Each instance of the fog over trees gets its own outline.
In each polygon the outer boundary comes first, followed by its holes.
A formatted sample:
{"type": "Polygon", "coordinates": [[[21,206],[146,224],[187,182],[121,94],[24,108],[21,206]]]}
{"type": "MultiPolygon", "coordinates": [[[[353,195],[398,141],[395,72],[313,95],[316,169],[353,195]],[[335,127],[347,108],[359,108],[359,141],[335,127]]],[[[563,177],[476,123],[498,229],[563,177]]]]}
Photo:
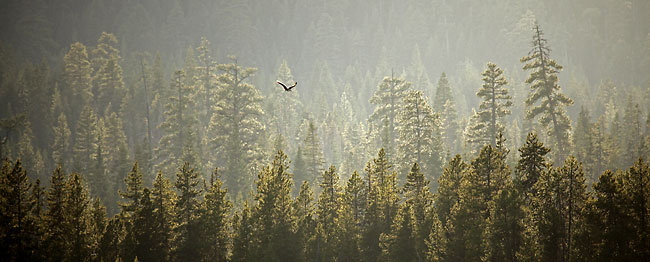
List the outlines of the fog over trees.
{"type": "Polygon", "coordinates": [[[7,1],[0,6],[0,260],[18,261],[645,261],[650,253],[650,2],[642,0],[390,1],[236,0],[228,1],[178,0],[108,1],[7,1]],[[278,82],[296,86],[287,92],[278,82]]]}

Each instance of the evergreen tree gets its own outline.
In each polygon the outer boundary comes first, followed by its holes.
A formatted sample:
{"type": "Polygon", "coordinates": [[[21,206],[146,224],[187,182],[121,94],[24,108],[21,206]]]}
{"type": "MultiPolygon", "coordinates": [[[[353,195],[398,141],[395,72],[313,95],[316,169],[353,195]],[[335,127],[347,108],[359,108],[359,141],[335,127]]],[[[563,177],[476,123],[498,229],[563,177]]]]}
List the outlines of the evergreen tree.
{"type": "Polygon", "coordinates": [[[121,197],[126,201],[120,204],[122,210],[127,216],[133,214],[140,209],[140,205],[143,194],[144,187],[143,184],[142,175],[136,162],[133,166],[131,170],[127,175],[124,181],[126,188],[125,192],[120,192],[121,197]]]}
{"type": "MultiPolygon", "coordinates": [[[[125,177],[129,171],[130,164],[129,149],[127,143],[127,139],[123,129],[122,120],[118,117],[116,113],[112,113],[104,119],[104,131],[102,134],[102,148],[105,152],[106,173],[109,182],[113,187],[107,200],[111,200],[112,202],[116,202],[118,198],[117,194],[118,190],[125,190],[124,183],[125,177]]],[[[109,213],[116,213],[115,206],[109,206],[109,213]]]]}
{"type": "MultiPolygon", "coordinates": [[[[429,237],[432,226],[431,216],[433,204],[433,197],[428,186],[429,182],[420,170],[416,162],[412,167],[408,175],[402,191],[405,198],[405,203],[402,208],[403,216],[404,220],[412,220],[412,237],[414,242],[415,255],[418,261],[425,258],[427,249],[426,241],[429,237]],[[413,216],[409,219],[407,216],[413,216]]],[[[404,226],[408,225],[407,221],[402,221],[404,226]]],[[[398,223],[394,222],[394,226],[398,223]]],[[[401,230],[405,230],[403,226],[401,230]]]]}
{"type": "Polygon", "coordinates": [[[369,102],[376,106],[376,107],[370,117],[370,121],[379,127],[379,133],[382,134],[381,139],[381,146],[387,150],[389,156],[393,157],[396,149],[395,141],[397,141],[397,116],[400,110],[403,100],[407,93],[405,92],[411,87],[411,83],[400,78],[396,78],[391,75],[391,77],[384,77],[377,90],[370,99],[369,102]]]}
{"type": "Polygon", "coordinates": [[[237,64],[236,59],[232,57],[233,63],[217,65],[217,68],[224,73],[217,77],[218,88],[215,95],[214,115],[210,121],[209,133],[212,140],[210,142],[217,154],[215,158],[219,166],[223,166],[224,182],[232,193],[244,192],[251,183],[254,168],[258,166],[263,157],[260,147],[264,128],[261,118],[264,114],[261,108],[261,97],[255,87],[247,82],[257,70],[256,68],[244,68],[237,64]]]}
{"type": "Polygon", "coordinates": [[[447,100],[444,106],[443,111],[439,113],[440,115],[441,136],[445,146],[451,154],[456,154],[460,153],[461,149],[459,141],[459,131],[460,127],[459,125],[457,111],[454,104],[451,100],[447,100]]]}
{"type": "Polygon", "coordinates": [[[256,258],[252,252],[258,242],[253,242],[253,223],[251,214],[251,210],[247,201],[242,205],[242,209],[239,213],[235,214],[233,219],[234,225],[234,231],[232,253],[230,260],[234,262],[254,262],[256,258]]]}
{"type": "Polygon", "coordinates": [[[152,261],[162,261],[169,260],[169,254],[172,247],[171,243],[172,237],[172,227],[175,225],[173,220],[175,216],[174,207],[176,198],[176,194],[172,189],[172,185],[170,181],[162,175],[162,173],[158,172],[152,186],[151,193],[151,200],[154,206],[153,212],[154,221],[153,232],[151,238],[153,243],[152,244],[151,254],[155,254],[152,261]]]}
{"type": "Polygon", "coordinates": [[[134,256],[138,261],[155,261],[156,254],[152,252],[156,248],[155,236],[154,232],[156,231],[155,225],[155,221],[153,213],[154,209],[154,204],[151,198],[151,192],[149,188],[143,188],[142,195],[138,208],[135,212],[133,220],[133,225],[130,234],[133,234],[135,239],[134,256]]]}
{"type": "Polygon", "coordinates": [[[536,192],[534,187],[546,166],[546,160],[545,156],[550,152],[550,149],[545,147],[537,138],[536,133],[528,133],[525,144],[517,150],[520,152],[520,159],[516,167],[515,178],[515,182],[519,188],[520,192],[528,199],[535,196],[536,192]]]}
{"type": "Polygon", "coordinates": [[[489,62],[486,69],[482,74],[484,83],[477,93],[477,96],[483,99],[479,107],[478,113],[478,122],[471,126],[469,131],[470,143],[477,144],[482,147],[487,142],[494,147],[496,144],[496,137],[499,132],[503,132],[504,128],[500,119],[511,113],[508,108],[512,106],[511,97],[505,87],[508,83],[503,75],[503,70],[493,63],[489,62]],[[487,129],[487,132],[482,130],[480,129],[487,129]]]}
{"type": "Polygon", "coordinates": [[[435,96],[434,98],[433,105],[434,111],[440,113],[446,110],[444,106],[449,100],[453,108],[454,102],[453,96],[451,90],[451,89],[446,73],[443,72],[439,78],[435,96]]]}
{"type": "Polygon", "coordinates": [[[316,259],[319,261],[330,261],[335,260],[337,256],[336,252],[339,245],[339,235],[341,191],[338,174],[334,166],[330,166],[330,168],[321,175],[320,182],[320,192],[318,200],[318,206],[316,212],[317,216],[316,247],[316,259]]]}
{"type": "Polygon", "coordinates": [[[174,230],[173,245],[173,252],[172,257],[176,260],[185,260],[187,261],[200,259],[199,247],[196,245],[199,241],[199,211],[200,204],[199,199],[201,191],[199,187],[199,174],[192,168],[188,162],[185,162],[176,174],[177,178],[175,184],[176,189],[179,193],[178,199],[175,206],[174,230]]]}
{"type": "Polygon", "coordinates": [[[212,173],[209,186],[204,197],[204,202],[200,210],[200,222],[201,228],[199,232],[202,236],[200,246],[201,260],[206,261],[227,261],[228,254],[229,232],[230,224],[228,215],[232,206],[231,202],[227,198],[227,189],[223,188],[223,182],[221,181],[218,169],[215,168],[214,172],[212,173]]]}
{"type": "Polygon", "coordinates": [[[498,191],[493,200],[488,203],[488,206],[490,215],[487,220],[484,234],[485,250],[484,261],[518,261],[517,255],[521,247],[522,241],[524,212],[522,208],[522,199],[510,180],[504,188],[498,191]]]}
{"type": "Polygon", "coordinates": [[[338,261],[360,261],[359,239],[361,231],[361,222],[364,214],[366,199],[364,193],[364,185],[362,179],[355,170],[348,180],[342,196],[343,203],[341,207],[340,224],[340,249],[338,261]]]}
{"type": "Polygon", "coordinates": [[[200,46],[196,48],[198,55],[198,59],[199,65],[197,69],[197,75],[196,75],[199,85],[199,90],[198,94],[204,99],[200,103],[201,107],[202,123],[208,123],[212,116],[212,112],[213,108],[211,99],[214,95],[216,86],[214,80],[216,77],[215,70],[216,72],[216,63],[212,57],[212,52],[210,42],[204,37],[202,36],[200,46]]]}
{"type": "Polygon", "coordinates": [[[91,106],[88,104],[83,107],[79,119],[77,122],[77,127],[75,131],[75,141],[73,150],[74,154],[74,170],[79,173],[86,174],[92,170],[93,160],[93,155],[97,146],[97,134],[96,117],[91,106]]]}
{"type": "Polygon", "coordinates": [[[49,189],[46,194],[47,210],[44,217],[45,228],[44,249],[49,258],[56,261],[61,261],[68,256],[69,243],[66,238],[68,231],[66,224],[67,219],[66,202],[67,195],[66,176],[60,164],[52,173],[49,189]]]}
{"type": "Polygon", "coordinates": [[[459,202],[459,190],[463,177],[470,166],[462,160],[461,155],[456,155],[453,159],[448,162],[444,169],[442,174],[438,180],[439,186],[435,195],[434,198],[435,205],[434,206],[435,214],[444,229],[447,225],[452,208],[459,202]]]}
{"type": "Polygon", "coordinates": [[[160,124],[159,128],[163,130],[165,134],[159,141],[159,145],[155,150],[158,164],[157,169],[161,169],[165,173],[171,173],[176,167],[181,165],[185,161],[198,165],[200,164],[197,153],[198,145],[198,137],[196,132],[197,124],[196,116],[194,113],[194,100],[193,87],[185,85],[185,75],[184,71],[175,71],[170,88],[175,94],[168,96],[168,101],[165,105],[164,118],[164,122],[160,124]]]}
{"type": "Polygon", "coordinates": [[[580,111],[574,133],[572,142],[574,147],[574,153],[576,158],[584,164],[586,173],[587,173],[589,178],[593,177],[593,167],[592,153],[597,153],[592,150],[593,137],[592,136],[592,124],[590,121],[589,111],[583,106],[580,111]]]}
{"type": "MultiPolygon", "coordinates": [[[[64,56],[65,77],[68,90],[73,94],[73,101],[78,101],[80,106],[81,105],[89,104],[92,100],[93,96],[91,88],[92,88],[92,80],[91,76],[93,69],[88,58],[88,54],[84,45],[78,42],[71,44],[69,52],[64,56]]],[[[73,105],[69,105],[78,110],[73,110],[73,112],[82,109],[73,105]]]]}
{"type": "Polygon", "coordinates": [[[95,255],[95,248],[97,239],[91,234],[91,209],[89,196],[85,186],[84,182],[79,174],[73,173],[68,180],[66,185],[67,191],[64,204],[65,227],[66,231],[65,236],[65,241],[69,243],[68,258],[72,261],[91,261],[95,255]]]}
{"type": "Polygon", "coordinates": [[[632,166],[637,158],[641,157],[640,153],[642,138],[641,111],[638,104],[634,103],[631,96],[628,100],[623,117],[622,130],[622,134],[617,134],[622,137],[622,166],[620,167],[625,167],[632,166]]]}
{"type": "Polygon", "coordinates": [[[397,117],[398,125],[397,129],[399,134],[399,158],[402,165],[402,173],[406,174],[408,169],[414,163],[421,163],[423,172],[434,178],[438,176],[442,163],[442,146],[440,143],[440,129],[438,117],[427,103],[427,98],[423,96],[422,91],[409,91],[403,101],[403,106],[397,117]]]}
{"type": "Polygon", "coordinates": [[[418,244],[416,238],[416,228],[415,221],[413,221],[414,215],[412,209],[411,203],[406,203],[400,207],[399,211],[393,222],[393,225],[390,234],[386,235],[382,235],[382,244],[385,248],[382,258],[388,261],[417,261],[422,259],[417,249],[418,244]]]}
{"type": "Polygon", "coordinates": [[[304,181],[301,186],[298,194],[293,203],[293,210],[296,220],[297,229],[296,233],[299,245],[299,249],[300,260],[305,260],[313,254],[312,242],[310,241],[315,231],[314,210],[315,212],[313,192],[309,186],[309,182],[304,181]]]}
{"type": "Polygon", "coordinates": [[[257,229],[253,233],[252,238],[253,244],[251,253],[253,258],[258,258],[263,256],[267,261],[296,261],[300,256],[300,252],[297,238],[293,226],[296,220],[293,216],[291,193],[293,187],[291,178],[292,174],[288,173],[288,161],[286,155],[280,151],[275,156],[272,164],[263,168],[259,174],[256,183],[257,188],[255,196],[256,205],[255,205],[252,213],[253,227],[257,229]]]}
{"type": "Polygon", "coordinates": [[[323,166],[324,162],[323,155],[317,129],[310,119],[306,128],[306,130],[303,141],[302,154],[301,158],[304,162],[305,168],[306,173],[300,175],[304,175],[304,177],[296,177],[295,181],[298,183],[302,183],[303,181],[314,182],[316,181],[317,176],[323,172],[323,166]]]}
{"type": "Polygon", "coordinates": [[[526,105],[529,107],[526,113],[528,119],[539,117],[539,121],[547,130],[548,136],[553,138],[553,147],[557,149],[554,159],[558,162],[562,161],[567,155],[568,151],[569,137],[568,137],[571,128],[569,119],[566,113],[565,107],[572,104],[573,100],[560,92],[557,74],[562,68],[556,61],[550,58],[550,49],[538,24],[534,25],[533,48],[528,56],[521,58],[521,63],[526,63],[523,68],[525,70],[532,70],[530,76],[526,79],[526,83],[531,85],[531,92],[526,101],[526,105]]]}
{"type": "Polygon", "coordinates": [[[117,38],[111,33],[102,32],[98,40],[97,47],[92,51],[93,59],[94,74],[93,79],[95,99],[97,103],[97,112],[104,113],[118,112],[120,108],[125,90],[123,79],[123,71],[119,63],[121,59],[119,51],[116,47],[118,44],[117,38]]]}
{"type": "Polygon", "coordinates": [[[603,173],[593,187],[594,191],[592,196],[588,198],[585,204],[585,210],[579,225],[576,229],[576,235],[575,239],[576,253],[575,259],[581,261],[620,261],[633,260],[634,253],[630,248],[629,244],[632,240],[633,236],[631,223],[631,217],[626,211],[626,198],[623,193],[620,181],[622,172],[615,173],[608,170],[603,173]]]}
{"type": "Polygon", "coordinates": [[[39,208],[34,200],[30,195],[30,191],[33,186],[28,180],[27,175],[19,159],[12,163],[5,159],[0,174],[0,221],[2,221],[0,228],[0,246],[2,246],[2,254],[4,258],[10,261],[24,261],[36,259],[35,254],[38,238],[36,225],[37,219],[32,215],[32,211],[35,207],[39,208]]]}
{"type": "Polygon", "coordinates": [[[647,162],[640,158],[624,174],[623,184],[622,186],[627,204],[626,210],[632,217],[632,225],[634,238],[630,243],[633,254],[635,254],[633,260],[646,258],[650,253],[650,208],[650,184],[650,168],[647,162]]]}
{"type": "Polygon", "coordinates": [[[61,113],[58,118],[56,125],[53,130],[54,134],[54,141],[52,145],[52,158],[55,164],[60,165],[65,165],[69,161],[70,151],[69,153],[71,143],[70,140],[70,131],[67,124],[67,120],[64,113],[61,113]]]}
{"type": "Polygon", "coordinates": [[[27,174],[33,178],[41,179],[45,179],[44,175],[44,162],[40,151],[35,151],[34,144],[33,145],[34,138],[31,125],[28,121],[25,125],[24,130],[20,137],[18,144],[18,157],[21,161],[27,174]]]}

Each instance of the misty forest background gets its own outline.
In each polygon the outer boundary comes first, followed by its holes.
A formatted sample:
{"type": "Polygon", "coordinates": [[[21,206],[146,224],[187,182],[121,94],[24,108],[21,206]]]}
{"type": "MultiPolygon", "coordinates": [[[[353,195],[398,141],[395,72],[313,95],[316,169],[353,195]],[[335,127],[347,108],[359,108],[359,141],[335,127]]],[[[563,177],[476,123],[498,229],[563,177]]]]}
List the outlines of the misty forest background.
{"type": "Polygon", "coordinates": [[[8,1],[0,5],[0,157],[3,161],[0,182],[0,256],[7,261],[429,261],[644,261],[650,257],[650,32],[650,2],[641,0],[521,1],[345,1],[282,0],[260,1],[117,1],[106,0],[8,1]],[[283,91],[276,81],[298,84],[291,93],[283,91]]]}

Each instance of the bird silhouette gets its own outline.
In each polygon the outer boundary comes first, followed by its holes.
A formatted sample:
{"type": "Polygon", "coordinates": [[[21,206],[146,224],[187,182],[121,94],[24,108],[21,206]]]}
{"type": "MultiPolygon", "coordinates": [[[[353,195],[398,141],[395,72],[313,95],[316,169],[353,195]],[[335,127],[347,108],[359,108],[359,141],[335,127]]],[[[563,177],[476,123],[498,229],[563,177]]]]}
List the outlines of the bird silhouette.
{"type": "Polygon", "coordinates": [[[286,85],[279,81],[277,81],[277,84],[279,84],[283,87],[285,91],[292,91],[291,89],[295,87],[297,84],[297,82],[294,82],[294,84],[292,86],[288,87],[286,85]]]}

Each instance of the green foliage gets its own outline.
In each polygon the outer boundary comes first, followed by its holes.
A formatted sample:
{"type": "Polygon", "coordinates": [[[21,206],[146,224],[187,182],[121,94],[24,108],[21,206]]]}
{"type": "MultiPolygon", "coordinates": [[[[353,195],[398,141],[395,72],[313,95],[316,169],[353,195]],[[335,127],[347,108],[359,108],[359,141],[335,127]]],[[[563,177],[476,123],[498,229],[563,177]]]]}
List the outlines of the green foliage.
{"type": "Polygon", "coordinates": [[[559,162],[563,160],[568,154],[569,135],[571,128],[570,121],[566,113],[565,107],[573,104],[573,100],[560,92],[557,74],[562,68],[556,61],[550,58],[550,49],[538,24],[534,25],[533,48],[529,55],[521,58],[521,63],[526,63],[523,67],[524,70],[531,70],[532,72],[525,82],[530,85],[531,91],[526,101],[527,108],[526,117],[529,119],[539,117],[539,121],[547,130],[548,135],[553,137],[553,144],[557,151],[554,159],[559,162]]]}
{"type": "Polygon", "coordinates": [[[265,129],[261,118],[264,114],[261,107],[261,97],[258,91],[249,81],[257,70],[257,68],[243,67],[238,64],[236,58],[231,57],[231,63],[217,65],[217,69],[224,72],[216,78],[218,87],[215,95],[214,112],[209,125],[210,144],[216,153],[214,157],[217,165],[223,167],[224,182],[233,193],[246,192],[253,181],[252,176],[264,156],[260,147],[263,140],[262,134],[265,129]]]}
{"type": "Polygon", "coordinates": [[[477,93],[478,97],[483,98],[477,113],[478,120],[470,125],[467,134],[468,138],[468,142],[481,146],[488,144],[496,147],[496,140],[498,132],[503,132],[504,127],[500,119],[511,113],[508,108],[512,106],[512,98],[505,87],[508,83],[503,75],[503,70],[493,63],[489,62],[486,69],[482,74],[484,83],[477,93]]]}
{"type": "Polygon", "coordinates": [[[397,117],[397,129],[399,136],[398,156],[399,162],[403,164],[400,169],[405,175],[413,163],[419,163],[422,167],[424,173],[428,174],[430,179],[438,177],[442,163],[442,146],[440,136],[440,125],[438,117],[427,103],[428,98],[424,97],[422,91],[408,91],[404,98],[402,107],[397,117]]]}
{"type": "Polygon", "coordinates": [[[376,105],[376,107],[370,116],[369,121],[379,128],[379,132],[381,135],[381,147],[385,148],[389,156],[393,156],[396,149],[395,141],[397,141],[397,116],[402,106],[403,100],[411,86],[411,83],[401,78],[392,77],[384,77],[377,89],[369,101],[371,104],[376,105]]]}

